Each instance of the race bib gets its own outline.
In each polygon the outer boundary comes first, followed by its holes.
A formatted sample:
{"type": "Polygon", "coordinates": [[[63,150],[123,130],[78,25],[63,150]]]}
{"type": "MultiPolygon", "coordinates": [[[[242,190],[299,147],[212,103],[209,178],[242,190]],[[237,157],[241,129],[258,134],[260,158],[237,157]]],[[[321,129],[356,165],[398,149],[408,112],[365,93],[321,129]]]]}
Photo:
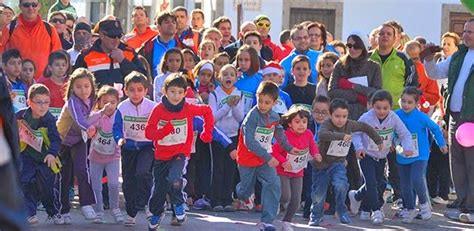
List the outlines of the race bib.
{"type": "Polygon", "coordinates": [[[253,105],[254,98],[254,94],[250,93],[251,92],[246,92],[242,91],[243,95],[244,105],[244,114],[246,114],[252,109],[253,105]]]}
{"type": "Polygon", "coordinates": [[[272,142],[274,131],[274,127],[270,128],[261,127],[257,127],[255,133],[255,138],[260,145],[260,146],[266,150],[267,150],[267,153],[272,153],[272,142]]]}
{"type": "Polygon", "coordinates": [[[146,117],[140,117],[124,116],[123,122],[124,126],[124,136],[126,139],[130,139],[136,141],[149,141],[145,136],[145,129],[148,118],[146,117]]]}
{"type": "Polygon", "coordinates": [[[113,134],[112,132],[108,133],[104,132],[100,129],[98,129],[98,131],[96,135],[92,140],[91,145],[92,149],[102,154],[107,155],[112,155],[115,153],[116,145],[115,141],[113,138],[113,134]]]}
{"type": "Polygon", "coordinates": [[[56,119],[58,119],[61,113],[62,109],[63,108],[55,108],[51,107],[50,106],[49,111],[56,119]]]}
{"type": "MultiPolygon", "coordinates": [[[[226,104],[228,103],[228,102],[231,98],[232,97],[236,97],[234,96],[230,95],[232,96],[228,96],[222,99],[219,103],[218,107],[221,108],[226,104]]],[[[227,117],[232,117],[232,110],[229,110],[229,111],[226,116],[227,117]]]]}
{"type": "Polygon", "coordinates": [[[347,156],[348,153],[351,145],[351,141],[336,140],[331,142],[329,148],[327,152],[327,155],[335,156],[339,157],[343,157],[347,156]]]}
{"type": "Polygon", "coordinates": [[[284,101],[280,98],[279,97],[275,106],[272,107],[273,111],[279,114],[283,114],[287,112],[288,110],[288,109],[284,101]]]}
{"type": "MultiPolygon", "coordinates": [[[[383,142],[383,148],[386,149],[390,148],[392,144],[393,134],[394,131],[393,128],[389,128],[391,129],[387,129],[377,130],[378,135],[382,138],[383,142]]],[[[369,140],[369,144],[367,149],[371,151],[379,151],[378,146],[370,137],[369,140]]]]}
{"type": "Polygon", "coordinates": [[[294,104],[290,107],[292,108],[293,107],[298,107],[296,106],[302,107],[309,111],[310,113],[312,110],[312,106],[307,104],[297,103],[299,104],[294,104]]]}
{"type": "Polygon", "coordinates": [[[26,98],[24,90],[18,89],[13,89],[12,92],[14,92],[16,96],[15,97],[13,100],[13,103],[17,109],[19,109],[23,108],[27,106],[26,103],[26,98]]]}
{"type": "MultiPolygon", "coordinates": [[[[157,142],[159,145],[168,146],[187,143],[186,142],[187,136],[187,119],[182,119],[184,120],[171,120],[171,122],[174,128],[173,132],[157,142]]],[[[160,129],[165,126],[168,122],[169,121],[162,121],[164,120],[160,121],[158,125],[158,129],[160,129]]]]}
{"type": "Polygon", "coordinates": [[[411,156],[405,156],[403,153],[404,150],[402,146],[400,145],[399,144],[396,148],[397,153],[398,153],[406,158],[414,158],[419,156],[419,152],[418,141],[417,135],[415,132],[413,135],[412,133],[413,149],[413,155],[411,156]]]}
{"type": "Polygon", "coordinates": [[[306,150],[302,150],[296,155],[295,155],[288,153],[287,158],[289,162],[291,165],[291,170],[284,170],[287,172],[297,173],[304,169],[307,166],[309,158],[309,149],[304,149],[306,150]]]}
{"type": "Polygon", "coordinates": [[[42,147],[43,143],[43,137],[40,131],[38,130],[34,130],[25,122],[27,121],[22,120],[19,124],[19,135],[20,141],[25,143],[31,147],[35,150],[39,152],[41,152],[42,147]]]}

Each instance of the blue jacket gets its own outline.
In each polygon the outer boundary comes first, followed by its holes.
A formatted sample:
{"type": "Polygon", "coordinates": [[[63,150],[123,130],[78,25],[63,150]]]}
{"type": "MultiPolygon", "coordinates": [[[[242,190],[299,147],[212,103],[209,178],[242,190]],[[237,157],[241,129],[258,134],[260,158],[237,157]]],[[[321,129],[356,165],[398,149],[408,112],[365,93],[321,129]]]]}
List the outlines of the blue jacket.
{"type": "Polygon", "coordinates": [[[311,73],[311,74],[308,80],[310,82],[316,85],[317,83],[317,78],[318,74],[316,70],[316,63],[321,52],[312,50],[313,49],[308,49],[305,53],[301,53],[293,48],[293,51],[284,59],[280,62],[280,64],[284,70],[285,74],[283,82],[280,88],[282,88],[286,87],[289,83],[293,82],[293,78],[291,73],[292,67],[292,62],[294,58],[298,55],[305,55],[309,58],[311,66],[310,65],[311,73]]]}
{"type": "MultiPolygon", "coordinates": [[[[215,141],[219,143],[225,148],[232,144],[232,140],[227,137],[223,132],[218,129],[215,126],[212,132],[213,141],[215,141]]],[[[201,134],[203,130],[203,126],[204,122],[202,118],[200,117],[194,117],[193,120],[193,130],[199,134],[201,134]]]]}
{"type": "MultiPolygon", "coordinates": [[[[417,142],[419,157],[407,158],[398,153],[397,158],[398,163],[403,164],[409,164],[415,161],[420,160],[429,160],[430,146],[428,136],[428,129],[433,135],[436,142],[440,148],[446,146],[446,144],[441,131],[438,125],[434,122],[425,114],[417,109],[411,110],[413,111],[407,113],[400,109],[395,112],[406,126],[412,135],[417,137],[416,144],[417,142]]],[[[416,147],[413,148],[416,150],[416,147]]]]}
{"type": "Polygon", "coordinates": [[[235,87],[242,92],[243,96],[244,104],[244,114],[247,114],[254,105],[256,105],[256,98],[255,96],[257,89],[263,78],[261,74],[261,73],[258,72],[254,74],[250,76],[249,76],[245,73],[242,74],[242,75],[235,84],[235,87]]]}

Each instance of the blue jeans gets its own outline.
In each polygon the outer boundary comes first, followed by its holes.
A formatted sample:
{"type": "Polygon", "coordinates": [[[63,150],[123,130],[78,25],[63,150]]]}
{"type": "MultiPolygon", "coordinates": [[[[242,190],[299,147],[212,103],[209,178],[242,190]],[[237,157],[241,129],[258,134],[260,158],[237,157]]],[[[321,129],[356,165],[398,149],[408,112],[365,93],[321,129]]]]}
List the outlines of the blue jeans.
{"type": "Polygon", "coordinates": [[[425,204],[427,201],[427,197],[426,174],[426,170],[428,161],[424,160],[419,160],[409,164],[398,164],[399,172],[401,182],[402,196],[404,209],[405,208],[409,210],[415,209],[415,192],[418,197],[420,204],[425,204]]]}
{"type": "Polygon", "coordinates": [[[356,200],[362,201],[360,210],[366,212],[370,212],[375,211],[380,209],[384,203],[383,196],[386,186],[386,182],[384,178],[384,170],[386,162],[386,159],[375,159],[367,155],[367,156],[360,161],[360,166],[363,173],[364,181],[365,182],[357,192],[355,196],[356,200]]]}
{"type": "Polygon", "coordinates": [[[311,215],[310,217],[311,221],[316,221],[324,216],[324,205],[328,186],[331,182],[334,188],[336,208],[336,212],[340,215],[347,214],[347,209],[345,205],[345,201],[349,185],[346,173],[346,168],[343,163],[338,162],[332,164],[326,169],[319,169],[313,168],[313,172],[312,176],[313,181],[311,215]]]}
{"type": "Polygon", "coordinates": [[[280,178],[277,176],[276,169],[271,167],[267,163],[256,167],[250,167],[238,166],[239,171],[241,180],[236,187],[237,195],[239,199],[244,200],[248,199],[254,191],[254,187],[257,179],[262,185],[262,192],[261,196],[262,206],[262,214],[261,221],[265,223],[272,223],[276,216],[279,205],[281,194],[281,185],[280,178]]]}

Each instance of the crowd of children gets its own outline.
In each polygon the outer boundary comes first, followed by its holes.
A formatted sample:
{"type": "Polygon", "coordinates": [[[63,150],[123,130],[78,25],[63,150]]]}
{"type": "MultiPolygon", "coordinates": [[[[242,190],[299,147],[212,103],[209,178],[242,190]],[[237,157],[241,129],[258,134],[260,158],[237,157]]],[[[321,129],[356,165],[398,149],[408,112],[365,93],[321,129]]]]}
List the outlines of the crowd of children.
{"type": "MultiPolygon", "coordinates": [[[[334,68],[369,60],[368,48],[361,45],[367,39],[353,33],[348,39],[349,53],[340,59],[339,53],[314,51],[318,56],[316,64],[308,55],[300,54],[282,60],[282,66],[291,63],[291,79],[286,76],[284,68],[274,61],[266,61],[261,52],[263,42],[258,32],[252,30],[243,36],[244,44],[238,49],[233,64],[228,54],[222,53],[212,40],[202,40],[195,55],[192,49],[171,48],[166,51],[153,79],[135,70],[124,78],[123,88],[106,85],[97,90],[94,75],[89,69],[79,68],[71,72],[69,55],[62,50],[51,53],[42,77],[35,83],[33,76],[35,65],[29,60],[23,60],[18,49],[9,49],[2,54],[2,70],[11,85],[11,94],[18,120],[22,168],[20,176],[29,224],[38,224],[37,207],[40,201],[55,224],[72,224],[70,190],[76,177],[81,210],[86,219],[96,223],[105,223],[104,204],[109,205],[114,222],[134,227],[139,209],[144,209],[151,230],[158,230],[164,219],[166,208],[172,211],[171,225],[180,225],[185,222],[187,209],[211,209],[216,212],[231,212],[239,210],[261,209],[260,230],[275,230],[274,222],[280,211],[284,212],[282,223],[283,230],[292,230],[291,221],[304,201],[304,217],[309,219],[309,226],[321,226],[328,202],[342,223],[351,223],[347,207],[354,214],[360,213],[360,218],[379,225],[384,219],[385,168],[389,152],[396,151],[403,202],[401,213],[402,222],[410,223],[418,215],[417,202],[423,220],[431,219],[431,208],[426,179],[432,138],[443,154],[448,152],[441,128],[430,119],[420,100],[428,100],[431,112],[442,109],[436,106],[441,97],[434,86],[405,87],[400,96],[381,89],[381,74],[377,64],[372,74],[378,83],[352,83],[350,77],[367,74],[364,69],[337,70],[338,76],[334,81],[334,68]],[[348,176],[354,173],[347,169],[350,155],[357,157],[363,176],[363,185],[353,185],[348,176]],[[119,207],[120,176],[124,179],[121,187],[125,200],[125,215],[119,207]],[[339,90],[345,90],[347,100],[332,96],[336,95],[332,81],[339,85],[339,90]],[[362,60],[350,59],[350,50],[362,50],[362,60]],[[393,105],[400,103],[400,109],[392,111],[393,105]],[[103,175],[107,180],[107,191],[103,186],[103,175]],[[360,117],[354,114],[354,103],[360,117]],[[400,98],[400,102],[393,102],[393,98],[400,98]]],[[[407,44],[405,51],[413,58],[419,57],[421,46],[413,42],[407,44]]],[[[416,60],[416,70],[425,74],[421,61],[416,60]]],[[[291,36],[301,32],[301,26],[291,30],[291,36]]]]}

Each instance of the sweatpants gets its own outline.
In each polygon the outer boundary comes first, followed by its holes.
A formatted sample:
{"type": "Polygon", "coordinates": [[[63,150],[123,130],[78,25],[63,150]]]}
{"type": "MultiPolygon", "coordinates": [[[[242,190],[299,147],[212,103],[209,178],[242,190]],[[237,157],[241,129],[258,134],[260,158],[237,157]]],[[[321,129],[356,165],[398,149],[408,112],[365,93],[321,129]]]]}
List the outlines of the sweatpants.
{"type": "Polygon", "coordinates": [[[95,204],[95,198],[90,181],[90,176],[87,155],[88,157],[87,144],[81,141],[71,146],[62,145],[60,149],[59,155],[61,160],[62,165],[61,172],[61,188],[66,190],[61,190],[61,203],[62,205],[61,214],[65,214],[70,212],[69,190],[68,190],[71,184],[71,180],[74,175],[77,179],[79,192],[79,201],[81,206],[91,205],[95,204]]]}
{"type": "Polygon", "coordinates": [[[183,185],[184,181],[183,176],[184,170],[186,169],[187,159],[184,154],[180,154],[173,157],[173,159],[165,161],[163,160],[155,160],[153,166],[153,181],[152,194],[148,202],[150,210],[153,215],[160,215],[165,212],[165,205],[167,193],[169,195],[172,207],[183,204],[185,202],[183,192],[183,185]]]}
{"type": "Polygon", "coordinates": [[[211,173],[212,165],[212,158],[213,156],[210,149],[211,145],[203,142],[198,138],[196,141],[196,146],[195,163],[194,161],[195,167],[195,177],[194,186],[195,194],[197,198],[206,197],[210,197],[211,191],[211,183],[212,177],[211,173]]]}
{"type": "Polygon", "coordinates": [[[302,188],[303,186],[303,177],[294,177],[280,176],[281,188],[281,196],[280,203],[287,205],[286,209],[286,213],[282,221],[291,222],[298,209],[300,208],[302,188]]]}
{"type": "Polygon", "coordinates": [[[107,177],[108,197],[110,208],[113,210],[119,208],[119,181],[118,183],[120,168],[120,160],[114,160],[110,162],[105,164],[90,161],[91,182],[93,190],[96,196],[95,212],[103,214],[104,210],[104,204],[102,192],[103,188],[102,179],[104,169],[107,173],[107,177]]]}
{"type": "Polygon", "coordinates": [[[122,172],[123,182],[122,187],[124,195],[127,214],[131,217],[135,217],[138,211],[138,207],[144,206],[147,202],[151,192],[152,180],[152,176],[151,171],[154,159],[154,152],[153,147],[151,145],[142,147],[140,150],[127,150],[122,147],[122,172]]]}
{"type": "MultiPolygon", "coordinates": [[[[216,142],[213,142],[212,145],[213,161],[213,165],[211,193],[211,206],[223,206],[232,205],[233,200],[232,195],[235,185],[234,181],[237,168],[236,167],[236,161],[230,157],[230,152],[233,148],[226,149],[216,142]]],[[[237,144],[238,136],[229,138],[232,140],[233,144],[237,144]]]]}
{"type": "MultiPolygon", "coordinates": [[[[60,183],[61,174],[54,174],[50,168],[48,167],[46,163],[38,162],[27,155],[19,155],[23,166],[20,173],[20,180],[24,196],[26,211],[28,216],[36,215],[37,207],[37,202],[40,201],[45,206],[46,212],[50,217],[60,213],[61,208],[60,195],[61,190],[60,183]]],[[[3,190],[9,190],[8,188],[3,190]]]]}

